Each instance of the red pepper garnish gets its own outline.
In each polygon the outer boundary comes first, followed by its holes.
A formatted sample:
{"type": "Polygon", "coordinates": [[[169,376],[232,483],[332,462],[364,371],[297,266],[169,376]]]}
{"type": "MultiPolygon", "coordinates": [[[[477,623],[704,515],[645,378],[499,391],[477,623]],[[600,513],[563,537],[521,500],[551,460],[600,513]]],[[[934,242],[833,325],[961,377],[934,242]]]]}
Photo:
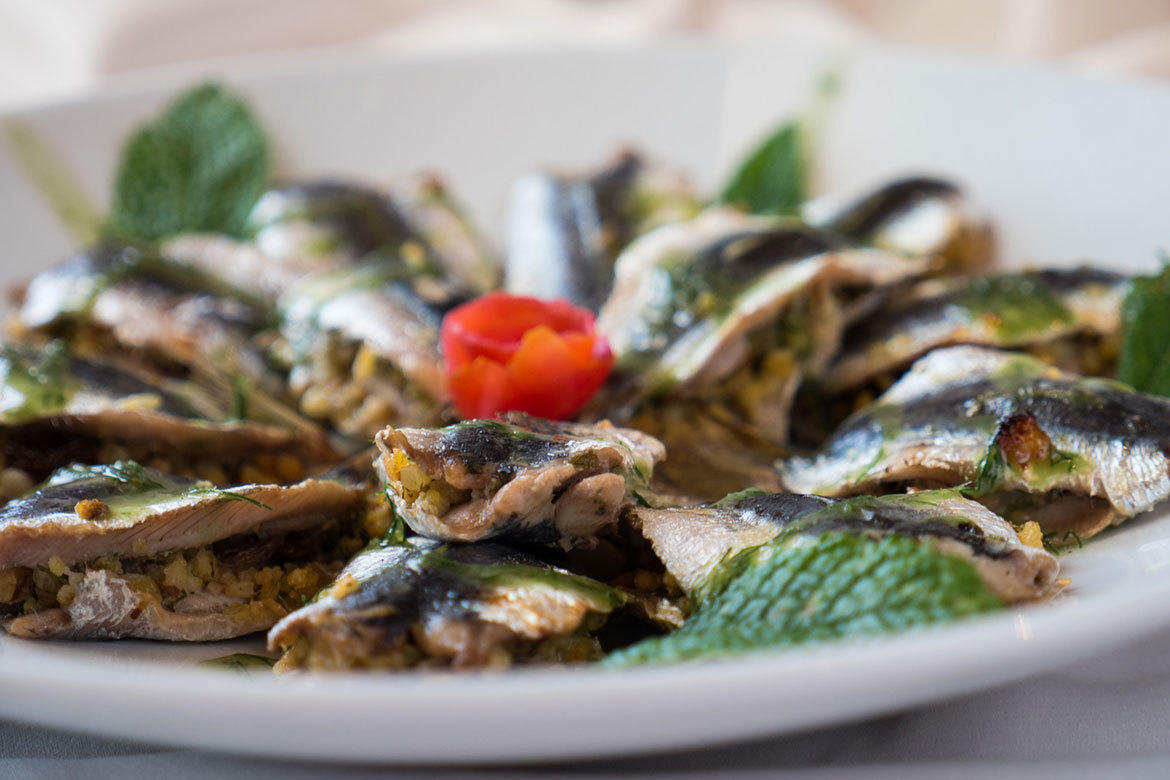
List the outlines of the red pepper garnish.
{"type": "Polygon", "coordinates": [[[446,363],[449,393],[464,418],[490,418],[507,411],[519,411],[552,419],[565,419],[574,415],[597,390],[613,368],[614,358],[604,337],[596,332],[593,314],[564,300],[549,301],[495,292],[451,310],[443,320],[440,341],[446,363]]]}

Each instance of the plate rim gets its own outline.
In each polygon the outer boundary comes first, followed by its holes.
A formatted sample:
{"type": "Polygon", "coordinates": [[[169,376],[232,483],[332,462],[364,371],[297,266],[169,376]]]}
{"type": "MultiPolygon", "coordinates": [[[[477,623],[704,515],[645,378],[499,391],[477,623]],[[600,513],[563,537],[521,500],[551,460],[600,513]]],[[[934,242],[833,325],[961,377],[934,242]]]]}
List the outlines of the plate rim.
{"type": "MultiPolygon", "coordinates": [[[[494,672],[408,672],[400,676],[353,673],[252,677],[155,661],[122,662],[93,656],[79,645],[51,644],[64,654],[42,654],[33,670],[9,668],[13,646],[34,646],[32,641],[0,636],[0,716],[103,736],[258,756],[408,764],[533,763],[607,756],[631,756],[734,743],[840,724],[1008,684],[1132,643],[1170,625],[1170,610],[1152,616],[1145,605],[1170,598],[1170,577],[1159,577],[1116,592],[1073,597],[1061,603],[1015,607],[996,614],[884,636],[782,650],[768,650],[726,659],[629,669],[571,668],[528,668],[494,672]],[[797,719],[765,716],[754,725],[686,730],[647,744],[622,742],[600,749],[555,742],[518,752],[513,739],[456,744],[442,756],[399,746],[342,742],[327,747],[292,736],[259,745],[219,728],[208,732],[178,733],[158,720],[152,730],[147,713],[137,713],[137,733],[122,722],[92,722],[86,700],[122,697],[142,704],[166,685],[168,701],[185,697],[189,709],[213,711],[235,700],[253,705],[263,696],[262,712],[307,704],[343,732],[362,734],[362,719],[374,711],[389,717],[406,715],[441,726],[445,710],[434,703],[457,689],[461,706],[489,708],[503,696],[538,709],[557,696],[611,697],[614,707],[641,706],[646,712],[671,706],[680,682],[718,690],[758,706],[778,689],[833,675],[835,686],[848,685],[857,697],[847,706],[826,707],[797,719]],[[29,715],[21,708],[47,692],[59,699],[55,715],[29,715]],[[888,695],[891,682],[916,681],[917,688],[888,695]],[[884,671],[881,683],[864,679],[874,667],[884,671]],[[988,657],[987,645],[996,644],[1003,656],[988,657]],[[957,668],[973,673],[962,678],[947,675],[957,668]],[[1010,651],[1026,647],[1031,651],[1016,659],[1010,651]],[[914,671],[894,665],[899,659],[914,671]]],[[[161,715],[167,707],[156,701],[148,707],[161,715]]]]}

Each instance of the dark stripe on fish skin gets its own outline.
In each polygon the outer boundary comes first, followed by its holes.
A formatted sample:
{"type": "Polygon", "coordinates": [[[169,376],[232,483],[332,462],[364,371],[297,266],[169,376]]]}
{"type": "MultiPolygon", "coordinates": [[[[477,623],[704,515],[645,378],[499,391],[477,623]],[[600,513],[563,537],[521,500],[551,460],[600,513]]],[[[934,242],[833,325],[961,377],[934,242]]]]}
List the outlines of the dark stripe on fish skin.
{"type": "Polygon", "coordinates": [[[71,473],[71,469],[63,469],[55,474],[52,481],[60,483],[44,485],[31,495],[11,501],[0,510],[0,531],[5,525],[62,513],[72,515],[77,502],[87,499],[105,500],[114,497],[157,490],[160,501],[165,494],[180,495],[197,481],[193,479],[174,476],[132,464],[119,464],[118,468],[125,469],[125,480],[99,473],[71,473]]]}
{"type": "Polygon", "coordinates": [[[961,543],[979,555],[994,559],[1006,557],[1012,553],[1007,545],[987,538],[981,529],[972,522],[952,523],[937,519],[943,513],[920,507],[909,506],[872,497],[837,499],[809,495],[775,494],[748,499],[736,505],[736,511],[751,512],[784,528],[795,527],[801,534],[816,535],[831,531],[863,534],[874,532],[888,535],[950,539],[961,543]]]}
{"type": "Polygon", "coordinates": [[[110,287],[120,294],[144,300],[153,300],[160,306],[173,307],[180,304],[193,309],[189,315],[196,315],[202,321],[213,320],[223,326],[252,332],[260,329],[269,323],[266,314],[236,299],[208,294],[202,291],[185,289],[172,281],[137,276],[133,278],[121,281],[110,287]]]}
{"type": "Polygon", "coordinates": [[[120,400],[133,395],[152,395],[158,397],[160,404],[151,411],[183,418],[198,418],[198,414],[182,399],[154,384],[112,365],[73,356],[67,360],[67,372],[78,385],[77,390],[90,392],[114,400],[120,400]]]}
{"type": "Polygon", "coordinates": [[[1090,389],[1084,383],[1045,381],[1037,383],[1041,392],[1030,394],[1018,408],[1034,415],[1042,428],[1050,435],[1069,432],[1105,439],[1120,439],[1152,442],[1164,452],[1170,453],[1170,400],[1089,381],[1098,387],[1090,389]]]}
{"type": "Polygon", "coordinates": [[[652,336],[639,346],[634,346],[622,360],[629,360],[635,353],[643,359],[661,355],[699,323],[720,320],[729,315],[737,298],[775,269],[797,261],[818,256],[843,246],[842,242],[819,230],[795,223],[786,223],[776,227],[738,230],[714,240],[693,254],[659,264],[656,271],[661,277],[660,283],[667,286],[664,304],[652,310],[644,309],[642,315],[652,336]]]}
{"type": "Polygon", "coordinates": [[[989,447],[999,423],[1011,414],[1030,414],[1050,437],[1062,436],[1091,441],[1116,440],[1131,442],[1150,442],[1164,453],[1170,454],[1170,400],[1133,391],[1102,380],[1088,379],[1040,379],[1024,383],[1007,391],[997,386],[995,380],[974,376],[969,380],[948,385],[925,397],[914,399],[903,405],[881,404],[853,415],[842,424],[820,451],[821,458],[844,456],[859,448],[874,449],[903,433],[919,432],[922,440],[938,442],[949,427],[956,432],[985,428],[989,447]]]}
{"type": "Polygon", "coordinates": [[[422,573],[410,565],[423,554],[411,546],[388,548],[376,554],[389,558],[378,572],[361,583],[357,591],[337,599],[329,608],[330,613],[378,629],[380,645],[392,647],[405,637],[411,626],[420,617],[419,601],[416,597],[422,573]],[[350,617],[349,613],[359,613],[350,617]]]}
{"type": "Polygon", "coordinates": [[[448,458],[461,462],[470,473],[480,473],[486,468],[493,465],[540,465],[566,456],[569,451],[569,443],[556,441],[545,435],[532,433],[521,428],[500,422],[479,420],[452,425],[442,431],[437,452],[441,458],[448,458]]]}
{"type": "Polygon", "coordinates": [[[399,553],[395,556],[390,548],[376,554],[391,556],[381,570],[360,584],[360,589],[339,599],[330,609],[337,614],[358,613],[354,620],[386,632],[390,641],[404,634],[416,620],[437,617],[453,620],[475,619],[468,603],[480,594],[481,588],[448,572],[427,568],[426,555],[437,554],[463,565],[516,565],[549,568],[537,560],[511,549],[488,542],[443,545],[439,543],[419,540],[418,545],[394,548],[399,553]],[[373,617],[361,615],[367,611],[374,613],[373,617]]]}
{"type": "Polygon", "coordinates": [[[875,530],[884,534],[919,537],[923,536],[953,540],[961,543],[980,556],[996,559],[1008,557],[1011,553],[1011,549],[1002,543],[988,540],[981,529],[969,522],[952,525],[943,521],[910,516],[901,517],[880,513],[868,518],[832,517],[813,522],[801,529],[802,533],[817,535],[829,531],[864,533],[875,530]]]}
{"type": "Polygon", "coordinates": [[[526,179],[527,191],[533,195],[513,207],[522,209],[513,213],[513,220],[523,221],[529,231],[538,232],[542,224],[557,235],[554,256],[541,256],[534,252],[526,240],[516,239],[509,260],[512,272],[523,276],[533,274],[532,263],[540,263],[564,268],[564,289],[546,291],[596,311],[608,296],[613,284],[613,264],[618,251],[631,237],[629,197],[642,164],[641,158],[628,152],[592,176],[565,176],[552,173],[533,174],[526,179]]]}
{"type": "Polygon", "coordinates": [[[410,227],[388,196],[375,191],[336,181],[325,180],[280,186],[269,190],[262,197],[282,198],[278,215],[268,223],[250,225],[251,230],[258,230],[289,220],[304,220],[318,224],[336,234],[354,254],[361,255],[389,247],[393,248],[414,236],[410,227]]]}
{"type": "Polygon", "coordinates": [[[748,498],[735,504],[734,509],[741,512],[753,512],[774,522],[787,524],[805,515],[819,510],[833,503],[833,499],[816,495],[778,493],[748,498]]]}
{"type": "Polygon", "coordinates": [[[898,309],[891,313],[878,312],[868,319],[850,329],[843,342],[842,353],[845,354],[865,350],[869,345],[887,342],[893,336],[912,331],[923,325],[936,323],[952,317],[954,299],[959,297],[966,291],[953,291],[945,295],[918,300],[904,308],[898,309]]]}
{"type": "Polygon", "coordinates": [[[719,284],[732,286],[750,283],[780,265],[797,260],[816,256],[841,247],[840,243],[821,232],[804,226],[790,225],[770,230],[741,231],[719,239],[697,254],[691,265],[697,274],[720,274],[719,284]]]}
{"type": "Polygon", "coordinates": [[[847,235],[859,238],[867,237],[901,214],[910,210],[922,202],[939,198],[959,196],[962,190],[950,182],[930,177],[912,177],[893,182],[860,200],[834,219],[827,227],[847,235]]]}
{"type": "Polygon", "coordinates": [[[1079,266],[1072,269],[1043,269],[1032,273],[1038,281],[1053,292],[1063,294],[1073,293],[1090,286],[1119,286],[1127,283],[1130,277],[1126,275],[1093,266],[1079,266]]]}
{"type": "Polygon", "coordinates": [[[49,325],[61,315],[85,315],[85,311],[73,308],[78,305],[91,306],[96,298],[107,290],[116,289],[122,294],[145,298],[163,298],[159,303],[170,303],[177,299],[204,297],[216,300],[221,308],[234,311],[231,321],[257,328],[269,324],[271,314],[265,304],[202,272],[163,257],[155,249],[126,243],[107,241],[71,257],[37,275],[29,285],[21,315],[27,326],[37,328],[49,325]],[[83,295],[75,294],[74,289],[87,292],[83,295]],[[58,306],[70,306],[64,311],[58,306]]]}
{"type": "MultiPolygon", "coordinates": [[[[914,332],[924,326],[946,321],[972,321],[977,315],[960,316],[972,294],[972,286],[979,279],[967,280],[959,287],[900,306],[895,303],[892,310],[878,313],[868,320],[852,328],[846,336],[843,353],[862,351],[869,345],[883,343],[895,336],[914,332]]],[[[1019,278],[1024,281],[1030,281],[1049,295],[1058,297],[1071,295],[1090,286],[1114,287],[1125,283],[1129,277],[1103,269],[1084,266],[1074,269],[1048,269],[1040,271],[985,277],[990,280],[1019,278]]]]}
{"type": "MultiPolygon", "coordinates": [[[[160,404],[152,410],[178,417],[190,418],[198,416],[188,403],[156,383],[113,364],[61,352],[50,352],[62,342],[57,341],[42,349],[35,349],[27,346],[7,345],[3,346],[3,357],[16,362],[21,372],[35,369],[44,371],[51,361],[63,360],[52,369],[52,376],[61,383],[66,383],[72,395],[82,392],[116,401],[123,400],[126,396],[151,395],[158,398],[160,404]]],[[[56,408],[43,415],[46,419],[58,416],[56,408]]]]}
{"type": "Polygon", "coordinates": [[[987,415],[999,421],[1013,413],[1034,415],[1042,428],[1051,435],[1065,433],[1098,438],[1152,441],[1165,451],[1170,451],[1170,401],[1112,385],[1105,381],[1089,379],[1041,379],[1024,383],[1008,392],[996,387],[994,380],[982,380],[950,386],[923,399],[915,400],[903,409],[903,426],[909,430],[938,423],[949,415],[956,420],[987,415]]]}
{"type": "Polygon", "coordinates": [[[597,191],[590,182],[577,180],[563,181],[553,179],[548,185],[551,191],[549,208],[561,239],[560,244],[565,256],[558,260],[568,265],[568,289],[562,292],[574,303],[596,311],[607,295],[612,284],[612,262],[605,254],[601,234],[608,221],[615,217],[606,214],[597,191]]]}
{"type": "Polygon", "coordinates": [[[969,424],[972,417],[988,413],[978,399],[991,397],[997,392],[993,381],[977,378],[970,382],[942,386],[928,396],[916,398],[905,404],[884,404],[880,401],[852,415],[841,424],[819,451],[822,456],[845,454],[857,448],[873,448],[902,432],[918,430],[929,426],[935,429],[947,422],[954,424],[965,422],[969,424]]]}

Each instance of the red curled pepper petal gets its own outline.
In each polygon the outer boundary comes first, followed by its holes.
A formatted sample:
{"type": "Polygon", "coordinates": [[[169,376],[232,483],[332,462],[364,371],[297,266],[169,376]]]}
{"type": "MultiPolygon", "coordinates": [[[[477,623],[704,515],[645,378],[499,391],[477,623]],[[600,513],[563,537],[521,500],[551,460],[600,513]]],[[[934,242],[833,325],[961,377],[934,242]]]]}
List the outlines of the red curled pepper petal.
{"type": "Polygon", "coordinates": [[[574,415],[603,383],[615,362],[605,339],[595,332],[593,314],[562,300],[548,301],[494,292],[451,311],[443,321],[441,337],[452,399],[464,417],[489,417],[505,411],[515,410],[551,418],[566,418],[574,415]]]}
{"type": "Polygon", "coordinates": [[[497,292],[491,293],[455,309],[444,319],[442,331],[442,348],[449,365],[464,365],[480,355],[504,364],[519,347],[523,335],[532,328],[543,325],[559,333],[593,332],[593,317],[589,312],[562,300],[549,301],[497,292]]]}
{"type": "Polygon", "coordinates": [[[599,366],[591,359],[592,345],[584,342],[578,333],[564,338],[545,326],[538,326],[524,335],[520,348],[507,364],[508,374],[521,409],[535,415],[555,419],[569,417],[579,409],[596,391],[608,372],[609,366],[599,366]]]}
{"type": "Polygon", "coordinates": [[[480,356],[470,364],[448,373],[448,388],[452,399],[463,416],[468,419],[493,417],[502,409],[513,408],[515,401],[512,385],[505,366],[480,356]]]}

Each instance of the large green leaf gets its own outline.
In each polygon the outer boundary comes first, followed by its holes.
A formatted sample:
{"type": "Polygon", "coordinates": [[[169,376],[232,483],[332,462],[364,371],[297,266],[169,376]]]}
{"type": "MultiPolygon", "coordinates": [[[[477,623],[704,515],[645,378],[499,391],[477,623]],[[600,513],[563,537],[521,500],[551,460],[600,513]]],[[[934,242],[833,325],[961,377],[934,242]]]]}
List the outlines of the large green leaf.
{"type": "Polygon", "coordinates": [[[110,218],[110,230],[119,237],[152,241],[185,232],[207,231],[242,236],[246,217],[266,185],[269,169],[269,152],[265,134],[243,101],[217,84],[203,84],[180,95],[158,119],[139,128],[124,145],[118,170],[110,218]]]}
{"type": "Polygon", "coordinates": [[[968,561],[940,552],[930,543],[896,535],[880,539],[841,533],[826,533],[814,539],[790,533],[766,544],[743,551],[724,562],[697,593],[694,613],[680,629],[666,636],[649,639],[611,655],[605,663],[612,666],[689,660],[767,648],[892,632],[994,610],[1003,606],[968,561]]]}
{"type": "Polygon", "coordinates": [[[803,140],[804,130],[800,122],[792,121],[783,125],[758,144],[740,164],[718,198],[722,203],[741,206],[753,213],[793,215],[807,196],[808,169],[803,140]]]}
{"type": "Polygon", "coordinates": [[[1123,337],[1116,378],[1140,391],[1170,397],[1170,263],[1167,263],[1159,274],[1147,277],[1135,277],[1122,309],[1123,337]]]}

